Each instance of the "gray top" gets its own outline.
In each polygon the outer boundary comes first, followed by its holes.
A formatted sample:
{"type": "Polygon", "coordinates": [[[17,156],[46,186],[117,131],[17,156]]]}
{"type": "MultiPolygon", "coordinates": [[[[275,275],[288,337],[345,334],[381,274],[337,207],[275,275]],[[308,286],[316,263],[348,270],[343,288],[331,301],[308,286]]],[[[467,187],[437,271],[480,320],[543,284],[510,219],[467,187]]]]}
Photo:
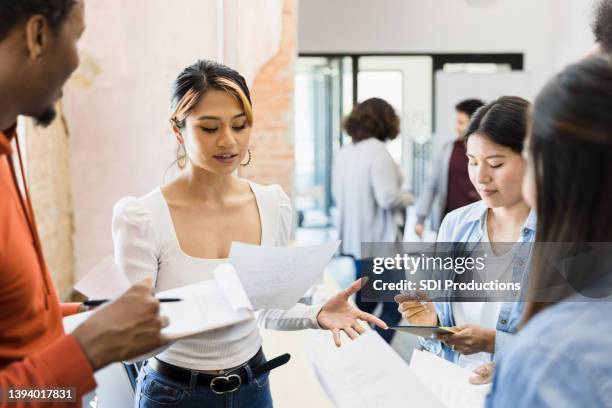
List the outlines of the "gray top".
{"type": "Polygon", "coordinates": [[[374,137],[359,142],[347,144],[338,153],[334,164],[332,184],[332,191],[339,213],[339,234],[342,241],[341,248],[343,253],[361,259],[361,242],[394,242],[400,239],[399,226],[394,215],[398,212],[403,213],[404,209],[414,201],[412,195],[401,191],[402,176],[399,168],[389,153],[384,143],[374,137]]]}
{"type": "Polygon", "coordinates": [[[454,140],[443,144],[438,154],[434,156],[432,173],[425,185],[425,187],[419,198],[417,205],[417,223],[423,223],[426,218],[430,217],[432,224],[432,230],[437,231],[441,225],[442,219],[446,204],[448,188],[448,178],[450,159],[453,149],[454,140]]]}

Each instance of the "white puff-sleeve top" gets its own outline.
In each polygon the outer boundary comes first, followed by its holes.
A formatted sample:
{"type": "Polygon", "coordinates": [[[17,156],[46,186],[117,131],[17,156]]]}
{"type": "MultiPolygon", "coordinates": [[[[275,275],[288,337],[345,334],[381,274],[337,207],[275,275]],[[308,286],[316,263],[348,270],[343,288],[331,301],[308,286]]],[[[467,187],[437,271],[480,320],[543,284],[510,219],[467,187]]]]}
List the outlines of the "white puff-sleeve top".
{"type": "MultiPolygon", "coordinates": [[[[213,278],[213,270],[228,259],[206,259],[189,256],[181,250],[173,225],[169,208],[159,187],[141,198],[125,197],[114,206],[112,227],[115,256],[115,261],[131,282],[137,282],[147,277],[152,277],[157,292],[192,284],[213,278]]],[[[295,330],[319,327],[316,318],[321,306],[309,306],[299,303],[289,310],[268,309],[259,311],[256,319],[179,340],[159,355],[159,359],[174,365],[196,370],[220,370],[235,367],[245,362],[256,354],[262,343],[258,326],[280,330],[295,330]]],[[[263,186],[249,182],[258,206],[262,231],[261,246],[287,246],[291,225],[291,207],[289,199],[279,185],[263,186]]]]}

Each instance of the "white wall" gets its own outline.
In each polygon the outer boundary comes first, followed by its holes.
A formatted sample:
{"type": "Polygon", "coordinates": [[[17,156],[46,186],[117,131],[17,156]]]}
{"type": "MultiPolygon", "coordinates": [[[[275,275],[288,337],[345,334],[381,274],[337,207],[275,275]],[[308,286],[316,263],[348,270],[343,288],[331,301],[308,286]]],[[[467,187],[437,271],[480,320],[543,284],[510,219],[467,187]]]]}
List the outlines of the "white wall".
{"type": "MultiPolygon", "coordinates": [[[[114,203],[126,195],[141,196],[164,182],[165,171],[175,158],[176,143],[169,127],[171,83],[181,70],[198,59],[218,59],[224,54],[226,63],[236,68],[252,80],[259,68],[275,54],[279,44],[283,0],[260,0],[257,13],[245,5],[246,0],[181,0],[171,1],[129,0],[93,0],[86,2],[86,30],[80,42],[81,65],[65,89],[65,119],[70,130],[71,172],[75,232],[74,236],[76,275],[77,279],[103,259],[112,253],[111,216],[114,203]],[[265,27],[257,30],[258,44],[254,45],[244,37],[253,33],[255,19],[265,27]],[[225,8],[223,13],[217,13],[219,3],[225,8]],[[218,41],[220,33],[225,33],[223,41],[218,41]]],[[[169,172],[166,181],[174,174],[169,172]]]]}
{"type": "Polygon", "coordinates": [[[299,52],[364,52],[439,53],[480,53],[521,52],[525,54],[525,69],[532,73],[532,95],[536,92],[548,77],[565,62],[577,55],[582,48],[588,49],[592,41],[588,24],[588,10],[593,0],[489,0],[490,5],[471,6],[464,0],[301,0],[299,12],[299,52]]]}
{"type": "Polygon", "coordinates": [[[216,46],[215,0],[197,1],[182,0],[184,7],[173,6],[171,2],[106,0],[86,2],[86,30],[80,43],[81,65],[65,90],[65,114],[71,136],[71,173],[74,211],[76,272],[77,278],[103,258],[112,254],[111,215],[113,204],[122,197],[128,195],[140,196],[161,183],[165,168],[171,164],[176,145],[168,128],[171,82],[181,68],[203,57],[215,58],[216,46]]]}
{"type": "Polygon", "coordinates": [[[553,59],[552,61],[555,72],[561,70],[564,66],[585,56],[592,47],[594,39],[590,28],[592,19],[594,5],[597,4],[597,0],[555,0],[555,6],[552,14],[554,27],[553,28],[555,34],[553,38],[553,59]]]}

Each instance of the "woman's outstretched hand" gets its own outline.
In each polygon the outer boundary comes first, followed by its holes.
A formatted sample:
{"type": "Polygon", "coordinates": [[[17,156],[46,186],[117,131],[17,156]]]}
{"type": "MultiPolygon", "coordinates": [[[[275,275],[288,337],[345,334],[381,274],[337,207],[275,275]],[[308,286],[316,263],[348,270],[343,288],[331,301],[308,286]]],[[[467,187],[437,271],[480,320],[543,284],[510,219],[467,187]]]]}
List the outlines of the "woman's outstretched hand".
{"type": "Polygon", "coordinates": [[[385,329],[389,329],[385,322],[371,314],[362,311],[349,301],[350,296],[358,292],[362,287],[362,280],[358,279],[348,288],[339,292],[324,304],[317,317],[318,324],[321,328],[332,331],[334,342],[339,348],[341,346],[340,331],[344,331],[349,338],[354,339],[366,331],[359,322],[359,320],[374,324],[379,327],[385,329]]]}

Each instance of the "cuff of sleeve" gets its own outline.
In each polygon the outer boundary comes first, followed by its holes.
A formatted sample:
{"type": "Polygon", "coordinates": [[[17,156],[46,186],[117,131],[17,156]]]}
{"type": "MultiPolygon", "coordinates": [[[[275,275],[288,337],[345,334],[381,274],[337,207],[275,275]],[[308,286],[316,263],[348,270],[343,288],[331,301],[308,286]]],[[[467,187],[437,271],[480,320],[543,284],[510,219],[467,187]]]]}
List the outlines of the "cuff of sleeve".
{"type": "Polygon", "coordinates": [[[61,303],[61,308],[62,316],[64,317],[72,315],[79,313],[80,309],[81,303],[61,303]]]}
{"type": "Polygon", "coordinates": [[[309,319],[311,327],[309,328],[316,329],[322,329],[319,324],[317,318],[323,306],[323,304],[319,304],[321,305],[313,305],[308,307],[308,309],[306,313],[306,317],[309,319]]]}
{"type": "Polygon", "coordinates": [[[46,364],[48,369],[54,376],[59,386],[70,387],[75,387],[78,396],[82,396],[92,390],[96,387],[96,383],[91,365],[78,342],[72,335],[65,335],[59,339],[41,353],[41,358],[46,364]]]}
{"type": "Polygon", "coordinates": [[[424,222],[426,218],[426,216],[422,215],[418,215],[417,218],[417,224],[424,224],[424,222]]]}
{"type": "Polygon", "coordinates": [[[498,330],[497,329],[495,337],[495,347],[493,355],[496,362],[498,358],[504,350],[508,344],[510,344],[513,338],[513,334],[498,330]]]}

